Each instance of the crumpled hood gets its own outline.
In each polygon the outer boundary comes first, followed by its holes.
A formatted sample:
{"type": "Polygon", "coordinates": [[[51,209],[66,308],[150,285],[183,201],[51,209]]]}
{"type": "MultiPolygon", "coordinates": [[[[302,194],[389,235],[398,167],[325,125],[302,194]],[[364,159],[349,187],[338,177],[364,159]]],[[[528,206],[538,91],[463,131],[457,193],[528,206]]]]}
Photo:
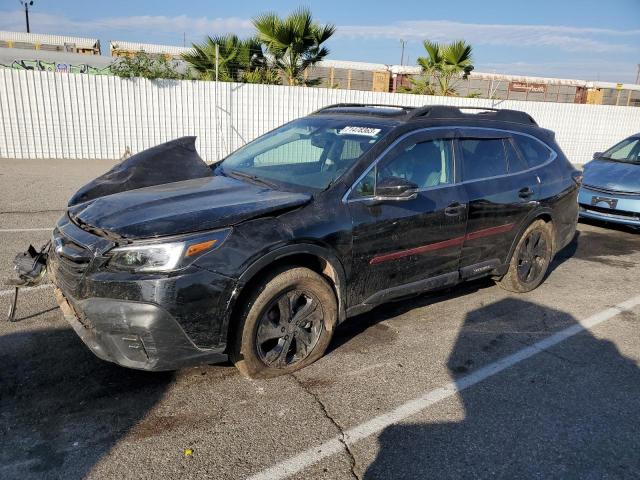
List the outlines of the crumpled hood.
{"type": "Polygon", "coordinates": [[[120,162],[107,172],[91,181],[79,189],[71,198],[68,203],[69,207],[100,197],[128,190],[181,181],[197,178],[211,177],[213,173],[210,167],[201,159],[196,150],[195,146],[196,136],[179,138],[144,150],[120,162]]]}
{"type": "Polygon", "coordinates": [[[69,215],[77,223],[83,224],[127,238],[145,238],[180,234],[213,229],[231,225],[273,212],[298,207],[310,201],[310,195],[269,189],[227,177],[215,176],[153,186],[112,194],[69,208],[69,215]]]}
{"type": "Polygon", "coordinates": [[[593,160],[585,165],[583,175],[583,185],[598,187],[605,189],[626,192],[640,192],[640,165],[636,164],[603,160],[593,160]]]}

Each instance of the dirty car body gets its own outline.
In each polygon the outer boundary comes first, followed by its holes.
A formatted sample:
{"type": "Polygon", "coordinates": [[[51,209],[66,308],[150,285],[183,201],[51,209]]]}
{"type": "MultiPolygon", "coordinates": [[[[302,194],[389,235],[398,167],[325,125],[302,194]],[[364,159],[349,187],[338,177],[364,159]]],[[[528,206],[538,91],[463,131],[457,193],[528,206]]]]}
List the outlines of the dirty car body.
{"type": "Polygon", "coordinates": [[[603,153],[596,153],[592,161],[586,164],[584,170],[584,181],[579,194],[580,212],[581,217],[640,228],[640,134],[636,134],[622,141],[603,153]]]}
{"type": "MultiPolygon", "coordinates": [[[[104,191],[99,178],[75,196],[54,230],[48,268],[66,317],[89,348],[102,359],[137,369],[164,370],[226,359],[242,333],[242,326],[267,278],[290,267],[304,267],[330,286],[338,312],[313,331],[330,332],[336,324],[387,301],[485,276],[505,277],[522,235],[536,222],[552,225],[548,248],[553,253],[568,243],[574,235],[577,213],[577,176],[550,133],[521,112],[499,111],[468,114],[455,108],[435,107],[414,108],[342,105],[329,107],[286,125],[257,139],[206,171],[194,167],[193,178],[172,178],[168,184],[161,178],[139,189],[134,181],[123,191],[104,191]],[[492,151],[501,157],[497,163],[491,159],[492,151]]],[[[194,150],[192,140],[184,139],[160,146],[160,155],[170,159],[174,148],[194,150]]],[[[302,299],[312,303],[323,296],[312,291],[302,299]]],[[[293,348],[282,336],[276,345],[293,348]]],[[[286,351],[275,365],[285,367],[286,351]]],[[[292,350],[291,361],[302,358],[292,350]]],[[[311,321],[302,326],[312,333],[311,321]]]]}

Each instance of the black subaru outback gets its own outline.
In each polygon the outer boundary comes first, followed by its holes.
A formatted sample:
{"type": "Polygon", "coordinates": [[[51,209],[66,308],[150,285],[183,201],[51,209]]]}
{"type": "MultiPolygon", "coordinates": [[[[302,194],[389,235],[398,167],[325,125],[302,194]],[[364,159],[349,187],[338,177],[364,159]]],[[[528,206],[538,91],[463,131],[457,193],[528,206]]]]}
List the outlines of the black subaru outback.
{"type": "Polygon", "coordinates": [[[528,114],[507,110],[471,110],[439,106],[416,108],[344,104],[329,107],[289,123],[253,141],[210,168],[196,155],[194,137],[186,137],[140,152],[76,192],[54,231],[47,263],[62,310],[80,337],[98,357],[135,369],[164,370],[230,358],[245,376],[270,377],[305,367],[322,356],[338,323],[385,302],[488,275],[510,292],[527,292],[541,284],[554,254],[573,238],[578,214],[577,196],[579,177],[558,146],[551,131],[540,128],[528,114]]]}

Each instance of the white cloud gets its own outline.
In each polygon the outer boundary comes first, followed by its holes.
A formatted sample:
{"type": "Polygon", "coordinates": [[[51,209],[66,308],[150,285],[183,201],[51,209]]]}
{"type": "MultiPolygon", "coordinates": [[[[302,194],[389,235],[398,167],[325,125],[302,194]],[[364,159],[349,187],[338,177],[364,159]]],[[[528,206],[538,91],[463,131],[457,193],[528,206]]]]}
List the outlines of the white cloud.
{"type": "Polygon", "coordinates": [[[637,43],[640,39],[640,30],[621,30],[544,25],[488,24],[480,24],[446,21],[403,21],[386,25],[372,26],[368,25],[354,26],[340,26],[336,35],[355,37],[373,37],[413,39],[420,40],[427,38],[437,41],[449,41],[462,38],[472,45],[512,45],[534,47],[538,46],[558,48],[567,51],[607,52],[638,51],[637,43]],[[620,43],[620,39],[626,40],[628,37],[634,44],[620,43]],[[613,42],[602,38],[604,37],[616,38],[613,42]]]}

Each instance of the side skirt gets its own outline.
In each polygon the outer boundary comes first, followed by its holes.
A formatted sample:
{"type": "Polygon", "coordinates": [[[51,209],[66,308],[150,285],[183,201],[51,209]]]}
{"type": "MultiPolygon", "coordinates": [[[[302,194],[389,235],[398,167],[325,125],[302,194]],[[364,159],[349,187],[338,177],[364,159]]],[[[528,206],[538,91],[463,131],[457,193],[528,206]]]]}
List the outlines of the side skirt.
{"type": "Polygon", "coordinates": [[[413,295],[427,291],[434,290],[448,286],[454,285],[459,282],[459,271],[449,273],[382,290],[372,295],[360,304],[347,309],[347,317],[360,314],[372,309],[376,306],[398,298],[413,295]]]}
{"type": "Polygon", "coordinates": [[[449,273],[382,290],[372,295],[360,304],[348,308],[346,312],[347,317],[355,316],[366,312],[374,308],[379,305],[396,299],[436,290],[455,285],[463,281],[472,280],[488,276],[500,276],[504,274],[508,266],[501,263],[499,259],[492,259],[480,263],[461,268],[459,271],[449,273]]]}

